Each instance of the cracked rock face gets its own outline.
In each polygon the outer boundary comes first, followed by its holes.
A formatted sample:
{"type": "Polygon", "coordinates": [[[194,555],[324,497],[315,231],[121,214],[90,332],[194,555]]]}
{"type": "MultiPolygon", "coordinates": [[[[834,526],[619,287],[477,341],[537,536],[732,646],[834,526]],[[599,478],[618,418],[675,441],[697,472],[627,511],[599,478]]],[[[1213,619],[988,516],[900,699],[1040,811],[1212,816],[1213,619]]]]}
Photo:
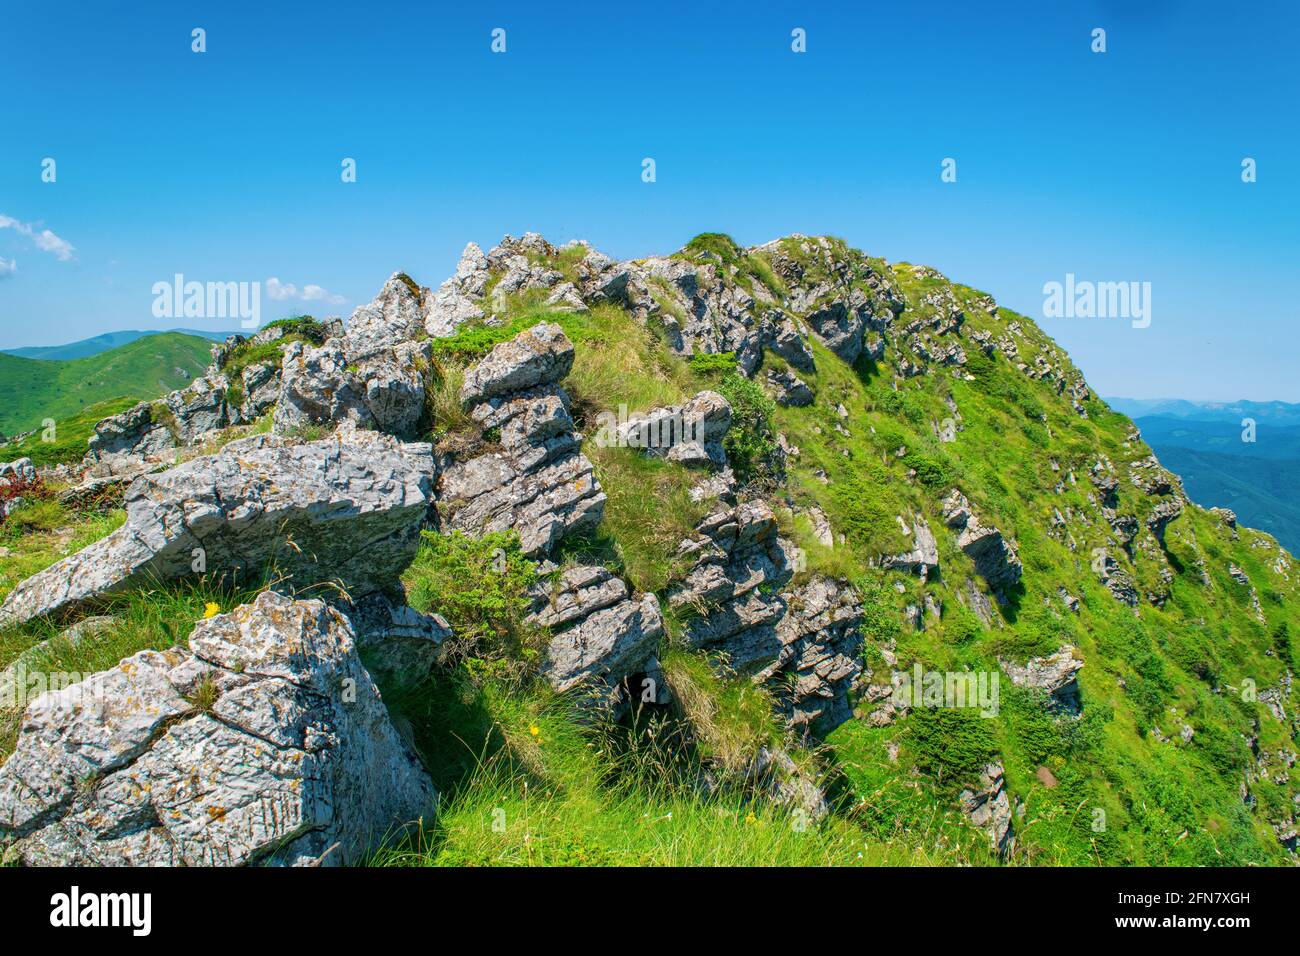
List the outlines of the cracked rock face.
{"type": "Polygon", "coordinates": [[[913,534],[915,544],[911,551],[896,555],[883,557],[881,563],[882,567],[911,573],[918,576],[924,581],[939,568],[939,558],[936,540],[932,531],[922,515],[918,514],[914,516],[913,534]]]}
{"type": "Polygon", "coordinates": [[[538,593],[531,620],[554,631],[541,672],[556,690],[563,692],[585,683],[599,698],[610,699],[620,682],[632,674],[658,672],[655,655],[664,630],[658,599],[652,594],[631,595],[625,583],[603,567],[574,567],[563,572],[554,594],[538,593]]]}
{"type": "Polygon", "coordinates": [[[1081,710],[1080,690],[1077,681],[1077,673],[1084,667],[1084,662],[1074,657],[1074,648],[1069,644],[1053,655],[1028,659],[1023,665],[1001,659],[1000,664],[1014,685],[1040,690],[1048,695],[1054,707],[1075,715],[1081,710]]]}
{"type": "Polygon", "coordinates": [[[1004,769],[1000,761],[988,763],[981,773],[977,786],[963,790],[959,797],[961,809],[971,824],[985,832],[993,849],[1005,859],[1014,849],[1014,833],[1012,827],[1012,813],[1005,786],[1004,769]]]}
{"type": "Polygon", "coordinates": [[[605,501],[590,460],[580,452],[581,437],[570,417],[568,397],[557,383],[572,366],[573,347],[558,326],[541,324],[498,346],[481,362],[466,373],[461,397],[471,416],[487,431],[499,431],[501,448],[468,460],[449,463],[441,476],[437,506],[442,528],[477,535],[514,528],[518,532],[523,552],[531,557],[546,556],[561,538],[596,527],[602,517],[605,501]]]}
{"type": "Polygon", "coordinates": [[[732,410],[727,400],[717,392],[706,390],[698,393],[682,405],[654,409],[646,414],[633,416],[617,428],[613,441],[621,447],[642,448],[647,454],[666,458],[689,467],[726,467],[727,461],[722,442],[731,424],[732,410]]]}
{"type": "Polygon", "coordinates": [[[863,672],[861,627],[863,620],[863,608],[856,592],[849,586],[827,578],[817,577],[802,587],[783,594],[788,611],[779,628],[783,647],[777,662],[777,670],[792,677],[787,690],[778,692],[779,705],[789,724],[797,730],[826,732],[851,718],[850,690],[863,672]]]}
{"type": "Polygon", "coordinates": [[[669,606],[695,614],[685,622],[683,637],[688,646],[725,652],[733,669],[762,681],[776,680],[778,704],[790,725],[800,731],[827,731],[850,717],[849,690],[862,670],[861,645],[862,607],[851,587],[820,577],[797,589],[781,592],[793,575],[786,544],[778,535],[775,517],[765,502],[753,501],[707,516],[697,527],[695,536],[683,542],[679,553],[694,557],[694,565],[681,581],[669,586],[669,606]]]}
{"type": "Polygon", "coordinates": [[[752,501],[708,516],[700,522],[693,537],[682,542],[678,553],[695,561],[690,571],[667,590],[670,607],[696,611],[683,627],[683,637],[688,646],[725,651],[736,671],[747,673],[770,668],[783,647],[776,626],[785,615],[786,603],[778,591],[793,577],[785,542],[778,537],[776,519],[766,502],[752,501]]]}
{"type": "Polygon", "coordinates": [[[110,535],[18,584],[0,609],[0,627],[18,624],[37,616],[74,611],[111,592],[190,576],[200,554],[207,570],[262,572],[271,560],[283,574],[305,585],[340,579],[356,597],[381,588],[396,578],[413,557],[432,498],[433,459],[429,444],[404,444],[378,433],[348,430],[344,425],[336,435],[309,444],[264,434],[232,442],[213,456],[196,459],[169,470],[137,479],[125,494],[126,523],[110,535]]]}
{"type": "Polygon", "coordinates": [[[168,428],[154,417],[153,403],[142,402],[126,411],[109,417],[98,423],[89,439],[89,450],[87,460],[97,472],[111,474],[126,470],[137,470],[142,462],[153,461],[173,455],[177,441],[168,428]]]}
{"type": "Polygon", "coordinates": [[[996,527],[983,525],[973,511],[968,500],[955,488],[942,504],[944,518],[949,527],[958,532],[958,546],[974,562],[977,573],[986,580],[991,588],[999,590],[1014,586],[1020,581],[1023,566],[1014,548],[996,527]]]}
{"type": "Polygon", "coordinates": [[[426,385],[421,368],[429,368],[430,348],[428,342],[405,342],[390,346],[377,346],[359,359],[345,348],[345,340],[334,338],[315,348],[295,341],[285,350],[274,419],[275,432],[282,433],[307,425],[331,425],[345,420],[361,428],[373,429],[406,438],[415,435],[425,410],[426,385]]]}
{"type": "Polygon", "coordinates": [[[0,835],[12,842],[19,859],[30,865],[206,865],[356,863],[398,828],[432,812],[435,793],[427,774],[395,730],[371,678],[359,661],[347,619],[320,601],[296,601],[265,591],[252,603],[197,624],[186,648],[142,652],[67,689],[42,695],[26,708],[15,753],[0,769],[0,835]]]}

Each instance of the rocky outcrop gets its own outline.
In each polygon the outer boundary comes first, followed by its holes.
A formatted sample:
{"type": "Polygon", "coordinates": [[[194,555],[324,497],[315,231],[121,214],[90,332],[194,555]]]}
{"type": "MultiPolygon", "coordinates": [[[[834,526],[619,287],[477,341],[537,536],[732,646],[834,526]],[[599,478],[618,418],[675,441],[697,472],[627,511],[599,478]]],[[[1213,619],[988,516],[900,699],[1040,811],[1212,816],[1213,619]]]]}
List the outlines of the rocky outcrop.
{"type": "Polygon", "coordinates": [[[983,525],[973,511],[968,500],[954,488],[941,506],[946,524],[958,533],[957,546],[974,562],[976,572],[998,593],[1019,584],[1023,568],[1015,549],[996,527],[983,525]]]}
{"type": "Polygon", "coordinates": [[[769,370],[766,374],[766,381],[777,403],[784,406],[800,407],[813,404],[814,394],[809,386],[793,372],[769,370]]]}
{"type": "Polygon", "coordinates": [[[404,273],[397,272],[390,276],[374,299],[370,303],[355,310],[349,321],[341,343],[351,360],[357,361],[423,337],[425,323],[421,289],[404,273]]]}
{"type": "Polygon", "coordinates": [[[109,474],[123,470],[137,470],[142,463],[161,460],[172,456],[177,445],[176,437],[168,426],[171,417],[150,402],[142,402],[124,412],[109,417],[98,423],[88,441],[89,449],[86,460],[94,473],[109,474]]]}
{"type": "Polygon", "coordinates": [[[1014,685],[1039,690],[1046,694],[1052,707],[1070,714],[1078,714],[1082,707],[1077,675],[1085,663],[1076,657],[1074,646],[1066,645],[1054,655],[1032,658],[1021,664],[1001,658],[999,663],[1014,685]]]}
{"type": "Polygon", "coordinates": [[[782,595],[788,609],[777,630],[782,647],[774,666],[783,679],[776,682],[778,706],[791,727],[801,732],[826,732],[852,717],[850,691],[863,671],[862,644],[863,607],[855,590],[846,584],[822,577],[816,577],[803,586],[782,595]]]}
{"type": "Polygon", "coordinates": [[[1003,765],[998,761],[988,763],[980,775],[978,784],[963,790],[959,797],[960,808],[969,822],[987,835],[994,851],[1004,858],[1009,857],[1014,848],[1014,834],[1012,826],[1012,812],[1006,790],[1003,765]]]}
{"type": "Polygon", "coordinates": [[[315,348],[296,341],[285,350],[273,426],[277,433],[291,432],[308,425],[331,425],[344,420],[362,428],[373,429],[404,438],[414,437],[426,411],[426,373],[430,366],[430,343],[411,341],[381,346],[379,331],[371,328],[366,340],[372,350],[360,356],[346,347],[345,341],[336,337],[315,348]]]}
{"type": "Polygon", "coordinates": [[[698,393],[682,405],[654,409],[642,415],[634,415],[618,427],[612,443],[617,446],[639,448],[652,456],[663,457],[689,467],[726,467],[727,461],[722,442],[732,421],[732,408],[725,398],[716,392],[706,390],[698,393]]]}
{"type": "Polygon", "coordinates": [[[753,501],[709,515],[698,524],[692,537],[682,542],[678,554],[694,563],[682,579],[670,585],[667,594],[669,605],[684,614],[694,613],[683,625],[682,640],[690,647],[726,652],[735,671],[752,674],[773,668],[783,645],[776,629],[786,612],[786,602],[779,592],[793,577],[785,541],[779,538],[775,515],[764,501],[753,501]]]}
{"type": "Polygon", "coordinates": [[[855,591],[842,583],[819,577],[794,590],[782,591],[794,575],[786,542],[778,535],[775,517],[764,501],[752,501],[708,515],[679,549],[679,555],[694,560],[689,572],[668,587],[668,603],[686,618],[681,638],[688,647],[723,652],[733,670],[773,685],[778,705],[790,725],[801,733],[828,731],[852,715],[848,692],[862,669],[860,628],[863,610],[855,591]]]}
{"type": "Polygon", "coordinates": [[[881,566],[887,569],[897,570],[917,575],[924,581],[940,566],[936,539],[924,517],[918,513],[914,518],[913,528],[909,529],[900,515],[899,521],[905,533],[913,533],[914,546],[910,551],[890,556],[881,556],[881,566]]]}
{"type": "Polygon", "coordinates": [[[1099,580],[1116,599],[1131,607],[1137,607],[1139,596],[1130,576],[1106,549],[1095,549],[1092,566],[1099,580]]]}
{"type": "Polygon", "coordinates": [[[538,590],[529,620],[553,633],[541,672],[557,691],[566,692],[582,684],[593,700],[611,704],[622,702],[619,686],[634,674],[659,673],[655,655],[664,630],[658,599],[652,594],[631,595],[626,584],[603,567],[574,567],[563,571],[554,589],[538,590]]]}
{"type": "Polygon", "coordinates": [[[29,865],[304,865],[357,863],[401,826],[433,813],[435,793],[427,774],[395,730],[371,678],[361,664],[347,620],[320,601],[297,601],[266,591],[251,604],[198,623],[184,648],[140,653],[73,686],[39,697],[26,708],[15,752],[0,769],[0,836],[12,842],[12,854],[29,865]]]}
{"type": "Polygon", "coordinates": [[[460,399],[484,432],[499,434],[499,448],[465,461],[449,462],[441,476],[437,509],[442,528],[476,535],[515,528],[525,554],[544,557],[561,538],[593,529],[602,518],[605,501],[590,461],[580,451],[581,436],[576,430],[568,409],[568,397],[558,384],[571,368],[574,348],[557,325],[540,324],[495,347],[485,359],[466,373],[460,399]]]}
{"type": "Polygon", "coordinates": [[[390,585],[414,555],[419,531],[431,503],[433,460],[429,444],[402,444],[390,437],[343,427],[332,437],[309,443],[264,434],[231,442],[215,455],[194,460],[167,471],[137,479],[125,495],[126,523],[112,534],[17,585],[0,608],[0,628],[39,616],[75,611],[112,592],[182,578],[204,568],[257,576],[274,564],[277,573],[302,584],[340,581],[355,597],[390,585]]]}

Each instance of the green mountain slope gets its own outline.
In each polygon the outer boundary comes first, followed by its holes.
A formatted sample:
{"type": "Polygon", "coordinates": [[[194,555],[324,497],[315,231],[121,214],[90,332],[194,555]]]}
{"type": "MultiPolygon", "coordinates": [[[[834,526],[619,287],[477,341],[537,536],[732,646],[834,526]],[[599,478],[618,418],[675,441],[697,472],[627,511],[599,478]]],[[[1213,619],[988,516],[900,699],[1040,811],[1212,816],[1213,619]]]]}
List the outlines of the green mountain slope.
{"type": "MultiPolygon", "coordinates": [[[[1300,568],[1274,538],[1191,502],[1129,419],[1095,396],[1067,355],[1031,320],[926,267],[871,258],[835,239],[796,236],[748,249],[709,233],[669,257],[620,264],[533,238],[486,258],[472,298],[485,315],[430,343],[424,435],[448,462],[498,454],[503,436],[459,404],[465,375],[494,347],[542,321],[559,325],[575,349],[562,389],[607,502],[598,528],[560,544],[546,565],[527,560],[510,533],[426,532],[415,560],[393,585],[418,610],[444,614],[454,634],[432,676],[384,687],[384,698],[422,757],[442,797],[427,834],[379,853],[375,862],[394,864],[731,864],[1294,865],[1300,792],[1292,635],[1300,624],[1300,568]],[[847,583],[863,605],[858,671],[844,721],[805,739],[778,722],[773,709],[805,674],[763,668],[792,645],[763,651],[754,673],[686,635],[696,618],[739,613],[704,596],[674,607],[673,588],[695,573],[720,593],[748,578],[741,600],[777,597],[790,603],[820,578],[847,583]],[[617,722],[594,720],[537,674],[550,635],[528,616],[532,584],[554,585],[561,568],[601,564],[636,592],[655,593],[666,613],[656,655],[672,699],[617,722]],[[733,417],[723,443],[741,503],[766,503],[790,549],[790,579],[753,557],[739,568],[709,568],[713,546],[682,548],[702,514],[719,505],[697,469],[598,439],[609,418],[680,403],[707,388],[727,398],[733,417]],[[829,815],[811,823],[756,788],[748,771],[775,745],[828,795],[829,815]],[[1077,670],[1077,690],[1059,698],[1014,676],[1045,669],[1049,658],[1077,670]],[[1000,808],[1015,838],[992,848],[978,808],[1000,808]],[[995,700],[954,699],[944,689],[969,677],[999,688],[995,700]],[[566,300],[520,276],[524,271],[574,284],[566,300]],[[914,673],[938,677],[939,693],[900,694],[914,673]],[[806,388],[798,405],[786,385],[796,375],[806,388]],[[860,352],[844,346],[857,316],[860,352]]],[[[248,599],[220,568],[177,584],[111,596],[117,622],[91,645],[58,650],[62,670],[107,668],[134,649],[171,646],[211,602],[223,611],[248,599]]],[[[79,516],[42,502],[0,528],[10,556],[0,558],[0,592],[54,560],[79,516]]],[[[0,634],[0,666],[49,633],[33,622],[0,634]]],[[[17,721],[0,719],[0,760],[17,740],[17,721]]],[[[402,274],[374,309],[418,287],[402,274]]],[[[759,618],[752,641],[770,649],[759,618]]]]}
{"type": "MultiPolygon", "coordinates": [[[[56,346],[32,346],[0,350],[0,354],[51,361],[68,360],[87,357],[99,354],[148,336],[166,334],[157,330],[121,330],[102,334],[74,342],[56,346]]],[[[195,336],[219,342],[236,333],[231,331],[217,332],[205,330],[173,329],[168,331],[195,336]]]]}
{"type": "Polygon", "coordinates": [[[0,433],[13,434],[35,428],[46,418],[60,419],[79,414],[86,407],[105,400],[124,397],[140,400],[152,399],[187,384],[196,375],[201,374],[210,361],[211,341],[177,332],[147,336],[94,356],[64,361],[45,361],[0,354],[0,392],[6,399],[0,407],[0,433]]]}

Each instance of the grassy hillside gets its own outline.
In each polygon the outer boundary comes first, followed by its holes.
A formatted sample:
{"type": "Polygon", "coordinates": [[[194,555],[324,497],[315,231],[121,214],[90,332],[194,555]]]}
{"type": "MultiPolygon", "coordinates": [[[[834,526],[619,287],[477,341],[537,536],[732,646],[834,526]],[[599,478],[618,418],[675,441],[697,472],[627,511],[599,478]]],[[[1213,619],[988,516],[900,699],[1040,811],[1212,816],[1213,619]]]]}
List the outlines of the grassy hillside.
{"type": "Polygon", "coordinates": [[[6,399],[0,406],[0,432],[9,435],[36,428],[46,417],[58,421],[81,414],[89,406],[102,401],[124,397],[140,400],[152,399],[184,386],[209,365],[211,341],[177,332],[147,336],[102,353],[69,361],[45,361],[0,354],[0,392],[6,399]]]}
{"type": "MultiPolygon", "coordinates": [[[[741,376],[731,355],[676,356],[651,322],[608,302],[581,312],[552,312],[537,291],[507,297],[497,316],[435,341],[429,439],[446,448],[483,439],[456,399],[463,372],[496,344],[541,321],[558,322],[577,348],[565,386],[608,501],[602,526],[585,541],[566,541],[557,562],[604,563],[638,589],[661,594],[683,571],[678,545],[701,512],[687,493],[699,476],[672,462],[593,443],[601,413],[675,403],[705,387],[725,394],[736,413],[725,446],[747,497],[764,497],[806,559],[794,583],[818,574],[850,581],[863,598],[865,678],[854,716],[815,746],[784,740],[798,765],[819,779],[834,807],[826,821],[807,827],[738,786],[702,791],[700,774],[738,765],[782,733],[772,721],[771,691],[683,644],[671,613],[659,655],[676,709],[614,725],[593,725],[535,675],[541,635],[524,626],[524,589],[541,573],[505,534],[483,539],[429,533],[402,581],[413,607],[445,614],[457,638],[442,668],[423,684],[384,688],[385,700],[429,767],[442,796],[438,819],[421,838],[377,854],[382,864],[997,864],[987,838],[962,815],[959,796],[989,760],[1003,764],[1016,838],[1011,865],[1289,865],[1296,860],[1281,841],[1294,824],[1300,779],[1290,677],[1298,665],[1292,635],[1300,625],[1300,574],[1273,538],[1189,504],[1167,524],[1157,519],[1180,498],[1177,480],[1160,468],[1130,420],[1090,394],[1069,359],[1032,321],[925,267],[883,263],[834,242],[834,270],[865,295],[890,294],[899,305],[878,357],[847,364],[810,336],[816,369],[798,373],[815,395],[807,407],[779,407],[763,390],[764,373],[789,369],[771,350],[752,379],[741,376]],[[921,705],[880,722],[866,689],[889,686],[892,671],[989,672],[1069,647],[1080,660],[1081,712],[1060,715],[1043,696],[1003,679],[997,712],[921,705]],[[1020,583],[992,596],[944,518],[941,502],[955,488],[1013,544],[1024,567],[1020,583]],[[881,558],[912,547],[900,523],[927,522],[937,540],[940,568],[928,577],[881,568],[881,558]],[[1132,585],[1132,603],[1119,599],[1096,572],[1099,550],[1132,585]],[[959,363],[929,359],[954,339],[965,349],[959,363]],[[816,508],[834,530],[829,547],[814,532],[816,508]],[[961,313],[961,337],[933,330],[961,313]],[[771,466],[779,437],[790,450],[781,469],[771,466]]],[[[183,639],[208,600],[225,609],[246,599],[216,572],[189,586],[114,596],[108,609],[119,617],[90,662],[52,644],[64,669],[100,668],[141,647],[165,647],[183,639]]],[[[729,282],[789,303],[777,256],[795,260],[815,282],[828,272],[798,239],[746,251],[715,235],[676,254],[688,262],[717,267],[729,282]]],[[[90,520],[52,505],[6,533],[9,556],[0,556],[0,591],[66,551],[121,520],[111,513],[90,520]]],[[[48,624],[34,623],[0,636],[0,666],[49,634],[48,624]]],[[[12,745],[17,723],[0,723],[0,760],[12,745]]],[[[562,272],[574,264],[559,258],[543,264],[562,272]]]]}

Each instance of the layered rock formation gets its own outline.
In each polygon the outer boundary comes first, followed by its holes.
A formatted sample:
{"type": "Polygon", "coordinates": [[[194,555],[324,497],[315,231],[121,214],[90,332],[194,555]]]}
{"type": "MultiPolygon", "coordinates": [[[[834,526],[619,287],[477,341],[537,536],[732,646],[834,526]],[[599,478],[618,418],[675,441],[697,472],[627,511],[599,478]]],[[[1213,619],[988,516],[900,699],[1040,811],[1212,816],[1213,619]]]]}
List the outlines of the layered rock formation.
{"type": "Polygon", "coordinates": [[[580,439],[568,409],[568,397],[558,385],[572,366],[573,346],[558,326],[543,323],[494,348],[485,359],[466,373],[460,399],[483,430],[499,433],[500,447],[468,460],[449,462],[440,476],[437,512],[443,528],[477,535],[512,528],[518,532],[524,553],[534,557],[546,556],[561,538],[594,528],[602,517],[605,500],[590,461],[580,450],[580,439]]]}
{"type": "Polygon", "coordinates": [[[0,607],[0,627],[13,626],[40,615],[69,613],[86,607],[111,592],[184,577],[211,567],[256,576],[273,564],[279,573],[305,584],[338,581],[357,596],[389,585],[414,555],[418,533],[432,502],[433,459],[430,445],[401,443],[376,433],[343,429],[332,437],[308,443],[264,434],[232,442],[217,453],[135,481],[125,495],[126,523],[112,534],[19,584],[0,607]]]}

